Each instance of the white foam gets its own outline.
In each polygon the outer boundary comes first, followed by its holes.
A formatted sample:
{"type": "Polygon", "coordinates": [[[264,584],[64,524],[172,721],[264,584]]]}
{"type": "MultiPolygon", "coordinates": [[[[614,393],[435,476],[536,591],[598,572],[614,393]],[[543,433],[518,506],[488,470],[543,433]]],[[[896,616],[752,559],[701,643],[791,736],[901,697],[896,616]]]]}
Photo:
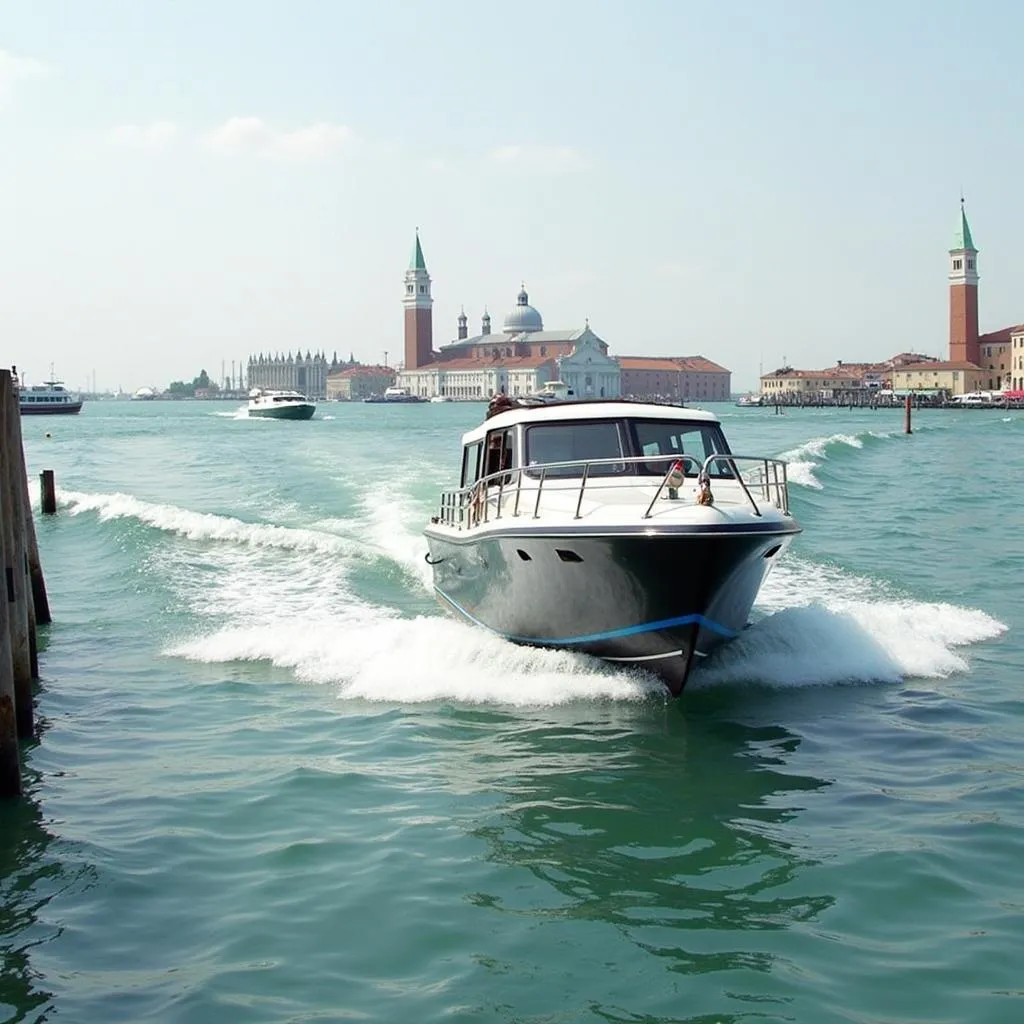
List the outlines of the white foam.
{"type": "Polygon", "coordinates": [[[551,706],[581,700],[637,700],[663,696],[663,686],[651,676],[618,671],[592,658],[567,652],[517,647],[477,628],[440,617],[399,618],[387,609],[350,607],[343,623],[335,619],[318,622],[279,622],[269,626],[227,629],[170,647],[165,653],[202,662],[265,661],[294,672],[297,678],[310,683],[337,685],[340,698],[407,703],[444,701],[521,706],[551,706]]]}
{"type": "Polygon", "coordinates": [[[129,518],[149,526],[193,540],[226,542],[251,547],[261,547],[333,555],[358,553],[359,547],[354,541],[304,528],[291,528],[268,524],[248,523],[233,517],[192,511],[171,505],[146,502],[124,493],[100,494],[82,493],[58,490],[58,500],[72,516],[94,511],[101,521],[129,518]]]}
{"type": "Polygon", "coordinates": [[[424,522],[428,514],[416,503],[392,484],[379,484],[360,502],[364,518],[363,529],[368,540],[377,548],[413,574],[427,590],[432,589],[432,571],[423,558],[429,548],[422,532],[424,522]]]}
{"type": "Polygon", "coordinates": [[[820,490],[822,486],[814,474],[814,470],[819,463],[828,458],[828,448],[838,445],[843,445],[855,448],[863,448],[863,442],[859,436],[841,433],[819,438],[814,438],[778,456],[787,462],[787,476],[789,481],[795,484],[820,490]]]}
{"type": "Polygon", "coordinates": [[[713,655],[695,674],[696,685],[754,681],[776,686],[861,682],[896,682],[908,677],[937,679],[968,670],[968,661],[957,648],[999,636],[1007,626],[982,611],[939,602],[920,602],[898,594],[879,582],[848,574],[833,566],[822,566],[792,558],[779,564],[761,592],[757,608],[771,612],[713,655]]]}

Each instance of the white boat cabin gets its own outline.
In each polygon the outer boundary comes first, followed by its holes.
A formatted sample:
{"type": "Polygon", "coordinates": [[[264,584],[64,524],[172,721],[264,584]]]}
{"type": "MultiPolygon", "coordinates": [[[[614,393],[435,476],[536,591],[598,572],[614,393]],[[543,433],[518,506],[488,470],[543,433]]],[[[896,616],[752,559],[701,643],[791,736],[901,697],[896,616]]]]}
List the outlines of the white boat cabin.
{"type": "MultiPolygon", "coordinates": [[[[705,411],[627,402],[580,402],[518,408],[498,414],[464,435],[460,487],[469,487],[481,479],[521,467],[527,477],[539,478],[542,467],[546,478],[580,478],[586,469],[588,477],[663,477],[673,459],[683,460],[686,474],[694,477],[710,456],[731,454],[716,416],[705,411]]],[[[732,476],[727,462],[709,464],[709,475],[732,476]]]]}

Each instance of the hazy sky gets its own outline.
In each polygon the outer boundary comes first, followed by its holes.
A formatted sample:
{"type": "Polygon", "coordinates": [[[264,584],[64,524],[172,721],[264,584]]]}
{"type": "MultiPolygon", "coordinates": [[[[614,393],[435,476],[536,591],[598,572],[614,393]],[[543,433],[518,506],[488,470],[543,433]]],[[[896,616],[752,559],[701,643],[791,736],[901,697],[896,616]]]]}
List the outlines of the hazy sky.
{"type": "Polygon", "coordinates": [[[736,390],[754,386],[759,364],[816,367],[913,349],[944,356],[947,350],[946,261],[963,188],[980,261],[982,330],[1024,321],[1024,86],[1024,4],[807,0],[576,2],[249,0],[0,0],[0,357],[41,380],[51,364],[72,386],[158,386],[260,351],[321,348],[375,362],[401,353],[402,279],[418,224],[434,287],[435,342],[452,339],[461,304],[475,329],[486,304],[498,325],[523,280],[550,329],[591,325],[616,354],[703,354],[733,369],[736,390]]]}

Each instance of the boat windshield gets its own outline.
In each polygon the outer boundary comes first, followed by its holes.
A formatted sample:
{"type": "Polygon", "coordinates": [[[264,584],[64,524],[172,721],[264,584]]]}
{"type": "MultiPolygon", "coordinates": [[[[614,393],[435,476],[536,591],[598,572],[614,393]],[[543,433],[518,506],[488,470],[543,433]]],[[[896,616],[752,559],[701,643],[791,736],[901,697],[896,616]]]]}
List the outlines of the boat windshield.
{"type": "MultiPolygon", "coordinates": [[[[631,421],[638,454],[662,456],[686,454],[702,465],[709,456],[716,454],[729,454],[729,449],[720,427],[715,423],[676,421],[657,419],[644,420],[639,419],[631,421]]],[[[669,464],[663,459],[657,462],[638,464],[639,475],[664,476],[669,464]]],[[[709,477],[729,478],[734,475],[730,467],[725,462],[714,462],[708,467],[709,477]]],[[[693,462],[687,460],[685,465],[686,475],[696,475],[696,468],[693,462]]]]}
{"type": "MultiPolygon", "coordinates": [[[[628,454],[628,441],[624,421],[590,421],[535,424],[526,427],[526,462],[530,475],[539,477],[539,471],[532,468],[554,463],[574,462],[621,457],[628,454]]],[[[627,474],[631,467],[626,463],[613,463],[591,467],[588,476],[614,476],[627,474]]],[[[545,471],[548,477],[579,477],[582,473],[582,466],[564,466],[545,471]]]]}
{"type": "MultiPolygon", "coordinates": [[[[575,462],[626,457],[661,456],[657,461],[633,463],[615,462],[592,466],[587,475],[604,477],[627,475],[663,477],[671,464],[664,456],[690,455],[693,461],[686,462],[686,474],[695,477],[698,465],[713,454],[729,454],[729,449],[719,424],[700,421],[631,418],[620,420],[596,420],[533,424],[527,426],[525,432],[525,463],[529,476],[540,476],[539,467],[553,463],[575,462]]],[[[582,475],[582,465],[548,469],[545,476],[578,477],[582,475]]],[[[712,463],[708,472],[714,478],[730,478],[735,474],[726,463],[712,463]]]]}

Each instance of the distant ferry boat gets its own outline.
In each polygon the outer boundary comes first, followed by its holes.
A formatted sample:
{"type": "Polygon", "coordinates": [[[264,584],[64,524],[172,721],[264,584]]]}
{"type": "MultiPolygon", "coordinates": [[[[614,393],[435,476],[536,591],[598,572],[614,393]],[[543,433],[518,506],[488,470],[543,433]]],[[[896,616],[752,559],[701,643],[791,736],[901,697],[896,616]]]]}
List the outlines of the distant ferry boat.
{"type": "Polygon", "coordinates": [[[408,388],[397,386],[391,386],[387,388],[382,396],[374,395],[367,397],[362,400],[366,403],[424,403],[430,401],[426,398],[421,396],[411,394],[408,388]]]}
{"type": "Polygon", "coordinates": [[[67,390],[62,381],[50,380],[37,385],[19,387],[19,409],[22,414],[76,414],[80,412],[83,403],[80,397],[67,390]]]}

